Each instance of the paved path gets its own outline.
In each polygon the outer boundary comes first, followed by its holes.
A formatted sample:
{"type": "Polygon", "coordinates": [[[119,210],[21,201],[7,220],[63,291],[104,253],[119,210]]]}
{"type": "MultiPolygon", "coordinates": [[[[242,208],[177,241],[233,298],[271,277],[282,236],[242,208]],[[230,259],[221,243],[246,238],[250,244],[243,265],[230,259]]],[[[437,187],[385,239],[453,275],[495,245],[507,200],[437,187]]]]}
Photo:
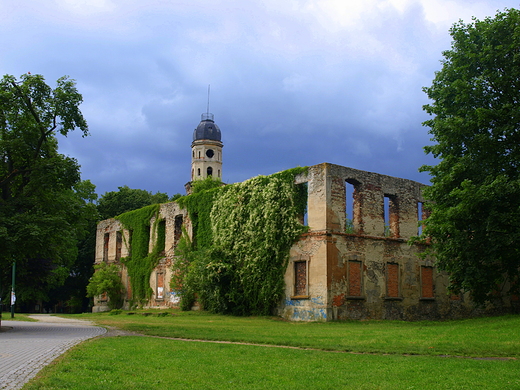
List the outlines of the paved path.
{"type": "Polygon", "coordinates": [[[67,350],[82,341],[104,334],[106,329],[94,326],[90,322],[78,320],[61,318],[48,315],[34,315],[30,317],[38,320],[38,322],[10,321],[2,320],[2,328],[0,334],[0,389],[7,390],[21,389],[23,385],[36,375],[41,369],[67,350]]]}

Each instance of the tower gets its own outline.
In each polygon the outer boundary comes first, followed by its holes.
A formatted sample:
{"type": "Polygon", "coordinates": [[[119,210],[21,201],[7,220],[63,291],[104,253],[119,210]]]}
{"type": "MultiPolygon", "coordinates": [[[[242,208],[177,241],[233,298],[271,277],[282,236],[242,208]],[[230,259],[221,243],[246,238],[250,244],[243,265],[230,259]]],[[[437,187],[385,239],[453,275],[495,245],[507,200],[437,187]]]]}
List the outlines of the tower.
{"type": "Polygon", "coordinates": [[[202,114],[200,123],[194,131],[193,135],[192,150],[191,177],[191,181],[204,179],[210,176],[217,179],[222,179],[222,151],[223,145],[221,141],[221,133],[219,128],[215,123],[213,114],[208,112],[202,114]]]}

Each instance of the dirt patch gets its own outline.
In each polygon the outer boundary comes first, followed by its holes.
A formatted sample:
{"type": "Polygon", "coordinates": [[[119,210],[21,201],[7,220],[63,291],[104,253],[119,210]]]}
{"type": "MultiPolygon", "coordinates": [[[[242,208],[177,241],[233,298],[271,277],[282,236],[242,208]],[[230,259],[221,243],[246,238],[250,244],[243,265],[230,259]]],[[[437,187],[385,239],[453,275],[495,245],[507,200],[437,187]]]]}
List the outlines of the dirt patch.
{"type": "Polygon", "coordinates": [[[120,329],[114,327],[106,326],[107,332],[99,336],[100,337],[110,337],[131,336],[142,336],[144,337],[145,335],[136,332],[128,331],[120,329]]]}

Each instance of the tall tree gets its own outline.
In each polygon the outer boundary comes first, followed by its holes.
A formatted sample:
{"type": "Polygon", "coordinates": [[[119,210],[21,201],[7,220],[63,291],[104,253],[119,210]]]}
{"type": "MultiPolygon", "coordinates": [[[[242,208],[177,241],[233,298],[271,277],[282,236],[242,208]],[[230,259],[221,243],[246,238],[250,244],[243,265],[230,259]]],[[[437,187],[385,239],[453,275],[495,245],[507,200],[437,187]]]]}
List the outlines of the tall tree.
{"type": "Polygon", "coordinates": [[[469,291],[476,302],[489,301],[498,295],[518,292],[520,263],[520,14],[516,8],[507,10],[482,20],[473,19],[471,23],[458,22],[451,27],[452,47],[443,53],[442,69],[436,73],[432,85],[424,90],[433,102],[423,107],[433,118],[425,122],[435,144],[425,147],[425,151],[441,161],[436,166],[422,166],[421,171],[430,171],[432,186],[425,191],[431,213],[425,224],[425,233],[431,237],[434,251],[440,268],[450,273],[453,291],[469,291]]]}
{"type": "Polygon", "coordinates": [[[76,160],[58,153],[57,133],[66,135],[78,127],[85,137],[88,133],[87,124],[79,109],[82,97],[77,90],[74,81],[64,77],[57,80],[57,85],[54,89],[47,85],[42,75],[25,74],[18,80],[9,74],[0,79],[0,280],[5,294],[6,286],[10,284],[9,272],[14,261],[17,267],[17,298],[22,299],[45,299],[49,289],[63,283],[77,255],[77,241],[86,234],[89,219],[93,218],[94,185],[81,182],[79,166],[76,160]]]}
{"type": "Polygon", "coordinates": [[[158,192],[155,195],[148,191],[140,189],[132,189],[125,185],[126,186],[118,187],[118,191],[107,192],[99,198],[98,205],[97,205],[101,220],[111,218],[126,212],[141,208],[148,205],[167,202],[169,199],[167,194],[158,192]]]}

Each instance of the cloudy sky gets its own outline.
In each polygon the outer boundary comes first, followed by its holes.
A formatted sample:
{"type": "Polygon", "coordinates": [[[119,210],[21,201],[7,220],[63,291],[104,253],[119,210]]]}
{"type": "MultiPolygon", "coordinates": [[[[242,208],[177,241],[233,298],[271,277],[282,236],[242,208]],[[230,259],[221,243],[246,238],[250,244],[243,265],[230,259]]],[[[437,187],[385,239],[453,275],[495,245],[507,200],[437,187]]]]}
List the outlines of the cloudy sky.
{"type": "Polygon", "coordinates": [[[82,139],[78,131],[59,141],[61,152],[76,158],[82,166],[82,179],[91,179],[100,195],[124,185],[154,192],[183,193],[185,183],[190,179],[191,145],[193,131],[207,107],[207,85],[211,85],[210,110],[223,133],[223,181],[233,183],[260,174],[269,174],[297,166],[306,166],[327,162],[429,183],[428,173],[418,173],[418,166],[434,162],[421,148],[430,142],[427,129],[420,124],[428,118],[421,108],[428,101],[421,88],[431,84],[435,71],[440,69],[441,52],[450,48],[449,27],[460,19],[469,22],[472,16],[482,19],[506,8],[519,8],[517,0],[212,0],[0,0],[0,73],[18,76],[27,72],[43,75],[51,86],[63,74],[74,78],[84,98],[81,108],[88,122],[91,135],[82,139]]]}

